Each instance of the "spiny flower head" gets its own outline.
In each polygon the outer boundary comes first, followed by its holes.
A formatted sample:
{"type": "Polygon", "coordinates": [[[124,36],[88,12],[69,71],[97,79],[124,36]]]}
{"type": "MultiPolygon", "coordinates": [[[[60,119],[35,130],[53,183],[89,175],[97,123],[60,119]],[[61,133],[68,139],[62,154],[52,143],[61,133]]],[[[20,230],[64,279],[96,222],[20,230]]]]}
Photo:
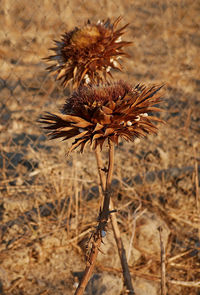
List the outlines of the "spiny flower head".
{"type": "Polygon", "coordinates": [[[111,68],[121,70],[122,68],[119,62],[119,58],[123,56],[129,56],[123,51],[123,47],[131,44],[132,42],[122,41],[120,37],[124,34],[124,30],[128,24],[118,29],[117,26],[121,19],[119,16],[112,25],[109,19],[105,21],[99,21],[95,24],[91,24],[89,20],[85,26],[81,28],[76,28],[69,32],[67,32],[62,36],[61,41],[55,41],[56,47],[49,49],[54,51],[54,54],[45,59],[54,63],[47,68],[50,72],[55,72],[57,80],[61,79],[64,87],[72,80],[74,89],[76,88],[81,84],[98,83],[107,80],[107,75],[112,76],[110,72],[111,68]]]}
{"type": "Polygon", "coordinates": [[[152,111],[160,111],[160,108],[153,106],[160,102],[160,96],[158,92],[162,86],[153,86],[148,88],[143,85],[138,85],[133,88],[130,84],[120,81],[115,83],[98,86],[82,86],[78,88],[66,102],[62,109],[61,113],[55,114],[48,113],[39,120],[40,123],[48,124],[44,128],[48,130],[51,138],[62,138],[65,140],[75,137],[69,152],[80,146],[80,151],[83,152],[84,148],[89,144],[95,149],[98,145],[102,148],[104,142],[108,139],[118,144],[119,137],[123,138],[128,141],[134,141],[135,138],[144,136],[150,133],[156,133],[157,128],[152,121],[162,122],[162,120],[156,117],[151,115],[152,111]]]}

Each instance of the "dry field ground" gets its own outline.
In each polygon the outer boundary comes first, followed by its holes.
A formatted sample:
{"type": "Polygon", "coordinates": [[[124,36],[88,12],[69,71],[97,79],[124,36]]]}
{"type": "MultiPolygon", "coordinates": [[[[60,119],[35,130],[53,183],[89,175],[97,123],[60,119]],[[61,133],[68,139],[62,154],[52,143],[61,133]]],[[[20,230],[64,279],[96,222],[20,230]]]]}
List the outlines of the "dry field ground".
{"type": "MultiPolygon", "coordinates": [[[[167,295],[200,295],[200,205],[199,190],[200,168],[200,97],[200,0],[138,0],[84,1],[78,0],[70,1],[0,0],[0,188],[0,294],[12,295],[73,294],[78,280],[85,266],[85,246],[92,230],[96,224],[99,204],[98,191],[98,180],[94,153],[88,149],[83,155],[76,152],[66,158],[65,154],[69,145],[58,141],[49,141],[36,122],[39,115],[45,111],[54,111],[62,105],[69,90],[63,91],[61,86],[45,70],[46,65],[42,58],[48,56],[48,48],[52,46],[52,40],[57,39],[65,31],[84,24],[88,18],[95,21],[109,17],[113,20],[120,15],[124,17],[121,24],[130,23],[125,39],[133,41],[133,45],[128,48],[131,58],[124,61],[124,73],[115,73],[116,78],[122,78],[134,84],[141,83],[164,83],[164,100],[162,118],[168,123],[159,128],[159,134],[133,143],[121,142],[115,152],[115,168],[113,186],[115,193],[114,201],[120,228],[129,259],[129,264],[136,295],[160,295],[160,247],[158,226],[163,226],[163,240],[166,247],[166,269],[167,295]]],[[[111,225],[109,229],[98,258],[94,274],[85,294],[99,294],[119,295],[122,290],[122,275],[111,225]]]]}

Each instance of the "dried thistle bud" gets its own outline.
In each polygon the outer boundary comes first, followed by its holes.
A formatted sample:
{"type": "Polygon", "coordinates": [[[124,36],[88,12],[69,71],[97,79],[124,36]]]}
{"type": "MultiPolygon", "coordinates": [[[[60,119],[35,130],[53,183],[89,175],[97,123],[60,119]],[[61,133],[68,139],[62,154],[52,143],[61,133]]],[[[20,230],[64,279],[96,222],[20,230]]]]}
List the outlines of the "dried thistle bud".
{"type": "Polygon", "coordinates": [[[131,44],[131,42],[123,41],[122,42],[121,37],[124,33],[124,29],[129,25],[127,24],[117,30],[117,26],[121,19],[119,16],[112,25],[109,19],[106,21],[99,21],[95,24],[91,24],[89,21],[86,25],[81,28],[76,28],[72,31],[64,34],[61,39],[61,41],[55,41],[56,47],[49,49],[54,51],[54,54],[45,59],[54,63],[47,68],[50,72],[55,72],[57,80],[62,80],[63,87],[67,86],[68,82],[72,80],[74,89],[76,88],[81,84],[89,84],[94,82],[97,83],[107,80],[107,75],[112,76],[110,72],[111,69],[122,69],[119,59],[123,56],[129,56],[123,51],[123,47],[131,44]]]}
{"type": "Polygon", "coordinates": [[[100,144],[101,149],[106,139],[109,139],[117,145],[119,137],[123,138],[128,141],[134,141],[135,138],[144,136],[150,133],[156,133],[157,127],[152,123],[153,121],[164,122],[160,119],[151,115],[152,111],[160,111],[160,108],[153,106],[160,102],[160,96],[158,92],[162,86],[158,86],[146,87],[142,85],[138,85],[134,88],[122,81],[101,86],[82,86],[78,88],[66,102],[61,113],[55,114],[47,113],[38,121],[48,125],[43,128],[49,130],[49,134],[52,139],[61,137],[64,140],[74,137],[74,141],[69,151],[70,152],[80,146],[81,153],[88,144],[94,149],[100,144]]]}

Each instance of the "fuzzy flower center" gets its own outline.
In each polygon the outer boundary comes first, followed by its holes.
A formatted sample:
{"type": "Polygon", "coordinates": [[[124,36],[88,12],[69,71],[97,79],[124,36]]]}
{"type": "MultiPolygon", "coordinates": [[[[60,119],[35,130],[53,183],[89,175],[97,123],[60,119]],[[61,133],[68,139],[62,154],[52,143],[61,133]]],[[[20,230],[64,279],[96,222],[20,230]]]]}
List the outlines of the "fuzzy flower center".
{"type": "Polygon", "coordinates": [[[96,43],[98,38],[100,37],[100,33],[97,27],[95,26],[88,25],[84,27],[82,28],[84,29],[80,29],[73,33],[73,34],[71,38],[71,42],[72,44],[77,46],[80,48],[85,48],[91,45],[92,44],[96,43]]]}

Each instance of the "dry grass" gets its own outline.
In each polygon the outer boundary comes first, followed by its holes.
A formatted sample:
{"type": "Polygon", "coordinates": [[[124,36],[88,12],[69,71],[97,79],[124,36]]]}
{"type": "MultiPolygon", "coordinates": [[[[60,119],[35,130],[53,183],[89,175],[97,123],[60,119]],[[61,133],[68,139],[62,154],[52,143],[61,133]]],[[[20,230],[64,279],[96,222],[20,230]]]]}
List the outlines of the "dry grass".
{"type": "MultiPolygon", "coordinates": [[[[153,216],[167,227],[169,235],[166,250],[166,272],[167,294],[195,295],[200,293],[199,232],[200,225],[199,214],[199,171],[200,150],[199,138],[200,84],[199,57],[200,39],[198,18],[200,11],[199,1],[138,1],[101,1],[99,5],[94,1],[26,1],[10,1],[2,0],[0,23],[1,27],[0,68],[1,75],[0,84],[1,99],[0,104],[0,170],[0,187],[1,191],[0,200],[1,233],[0,256],[0,294],[72,294],[75,289],[76,273],[83,270],[86,241],[96,223],[99,202],[98,198],[95,156],[88,150],[83,156],[75,153],[68,158],[64,157],[67,147],[58,141],[50,143],[35,122],[42,111],[53,111],[63,103],[67,90],[63,93],[62,88],[45,72],[45,65],[41,59],[48,55],[48,48],[52,46],[51,40],[57,38],[64,30],[68,30],[90,18],[94,20],[110,17],[114,19],[120,14],[124,17],[124,23],[130,22],[127,38],[133,40],[134,45],[127,50],[133,57],[125,63],[126,73],[116,75],[133,83],[145,82],[150,84],[165,82],[166,100],[164,107],[166,111],[161,116],[168,124],[162,127],[158,135],[133,144],[122,143],[116,148],[115,181],[115,206],[119,211],[117,216],[121,231],[128,248],[134,230],[133,245],[129,262],[137,295],[147,294],[140,286],[154,287],[155,294],[160,294],[160,251],[149,251],[154,241],[144,240],[141,247],[140,234],[148,216],[153,216]],[[141,202],[139,216],[133,213],[141,202]]],[[[105,248],[105,255],[100,255],[95,272],[108,277],[107,287],[110,280],[116,278],[119,284],[121,277],[120,265],[117,256],[117,250],[113,243],[112,231],[110,227],[105,248]]]]}

